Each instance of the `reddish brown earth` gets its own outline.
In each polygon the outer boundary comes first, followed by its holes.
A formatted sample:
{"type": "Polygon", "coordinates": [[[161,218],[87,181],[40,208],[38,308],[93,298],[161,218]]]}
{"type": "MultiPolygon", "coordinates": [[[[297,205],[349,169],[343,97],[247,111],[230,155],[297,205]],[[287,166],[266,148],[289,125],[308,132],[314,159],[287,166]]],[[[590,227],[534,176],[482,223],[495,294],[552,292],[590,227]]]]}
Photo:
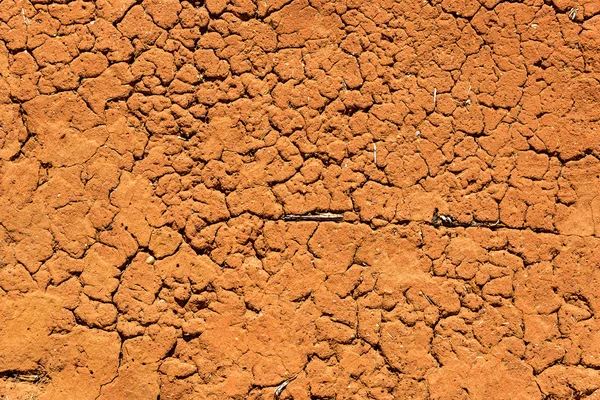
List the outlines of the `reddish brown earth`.
{"type": "Polygon", "coordinates": [[[0,399],[474,399],[600,399],[600,248],[600,0],[407,0],[216,0],[196,1],[158,0],[36,1],[4,0],[0,2],[0,399]],[[289,216],[340,213],[338,221],[307,221],[289,216]]]}

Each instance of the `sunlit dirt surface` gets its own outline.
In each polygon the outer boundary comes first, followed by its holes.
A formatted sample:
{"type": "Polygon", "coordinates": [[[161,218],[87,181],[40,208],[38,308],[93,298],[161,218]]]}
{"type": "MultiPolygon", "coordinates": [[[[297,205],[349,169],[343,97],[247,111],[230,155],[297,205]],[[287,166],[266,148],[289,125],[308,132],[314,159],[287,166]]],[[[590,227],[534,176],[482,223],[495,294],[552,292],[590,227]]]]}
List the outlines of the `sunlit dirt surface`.
{"type": "Polygon", "coordinates": [[[0,399],[80,400],[295,399],[470,399],[475,400],[600,399],[600,222],[600,1],[596,0],[347,0],[217,0],[195,1],[159,0],[38,1],[0,0],[0,399]]]}

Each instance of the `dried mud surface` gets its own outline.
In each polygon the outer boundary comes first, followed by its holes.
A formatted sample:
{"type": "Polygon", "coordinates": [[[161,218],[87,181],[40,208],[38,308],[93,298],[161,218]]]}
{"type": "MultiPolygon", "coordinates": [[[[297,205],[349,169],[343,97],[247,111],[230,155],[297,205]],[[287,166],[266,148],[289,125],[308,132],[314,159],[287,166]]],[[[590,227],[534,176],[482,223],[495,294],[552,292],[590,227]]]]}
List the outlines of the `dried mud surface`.
{"type": "Polygon", "coordinates": [[[599,399],[600,391],[600,175],[600,3],[596,0],[407,0],[230,0],[183,1],[171,0],[24,1],[4,0],[0,2],[0,399],[599,399]],[[340,214],[331,221],[308,221],[298,217],[323,213],[340,214]]]}

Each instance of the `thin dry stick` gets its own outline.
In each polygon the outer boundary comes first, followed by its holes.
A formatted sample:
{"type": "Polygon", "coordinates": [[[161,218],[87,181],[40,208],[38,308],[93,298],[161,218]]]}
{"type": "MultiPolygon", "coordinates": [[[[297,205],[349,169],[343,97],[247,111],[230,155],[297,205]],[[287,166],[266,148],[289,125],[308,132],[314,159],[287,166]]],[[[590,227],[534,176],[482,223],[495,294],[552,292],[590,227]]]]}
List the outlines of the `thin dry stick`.
{"type": "Polygon", "coordinates": [[[22,8],[22,15],[25,25],[28,27],[30,23],[29,19],[26,17],[24,8],[22,8]]]}
{"type": "Polygon", "coordinates": [[[309,221],[324,222],[328,221],[339,222],[343,221],[343,214],[331,213],[322,213],[318,214],[306,214],[302,215],[296,214],[289,214],[282,217],[283,221],[309,221]]]}
{"type": "Polygon", "coordinates": [[[420,294],[432,305],[434,305],[434,304],[431,300],[426,294],[421,291],[420,290],[420,294]]]}
{"type": "Polygon", "coordinates": [[[377,147],[375,142],[373,143],[374,153],[374,164],[377,164],[377,147]]]}
{"type": "Polygon", "coordinates": [[[274,399],[277,400],[278,400],[280,396],[283,391],[289,384],[292,381],[296,378],[298,374],[295,374],[295,375],[286,380],[279,385],[276,389],[274,393],[274,399]]]}

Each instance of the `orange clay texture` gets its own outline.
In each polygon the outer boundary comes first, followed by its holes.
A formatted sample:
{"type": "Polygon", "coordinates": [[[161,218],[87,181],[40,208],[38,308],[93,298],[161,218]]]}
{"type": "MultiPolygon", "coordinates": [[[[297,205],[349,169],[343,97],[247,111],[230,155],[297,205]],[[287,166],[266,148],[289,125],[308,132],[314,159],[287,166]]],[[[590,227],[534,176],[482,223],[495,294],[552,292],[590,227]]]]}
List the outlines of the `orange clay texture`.
{"type": "Polygon", "coordinates": [[[0,0],[0,400],[358,399],[521,400],[600,399],[600,258],[600,0],[100,0],[94,1],[0,0]]]}

